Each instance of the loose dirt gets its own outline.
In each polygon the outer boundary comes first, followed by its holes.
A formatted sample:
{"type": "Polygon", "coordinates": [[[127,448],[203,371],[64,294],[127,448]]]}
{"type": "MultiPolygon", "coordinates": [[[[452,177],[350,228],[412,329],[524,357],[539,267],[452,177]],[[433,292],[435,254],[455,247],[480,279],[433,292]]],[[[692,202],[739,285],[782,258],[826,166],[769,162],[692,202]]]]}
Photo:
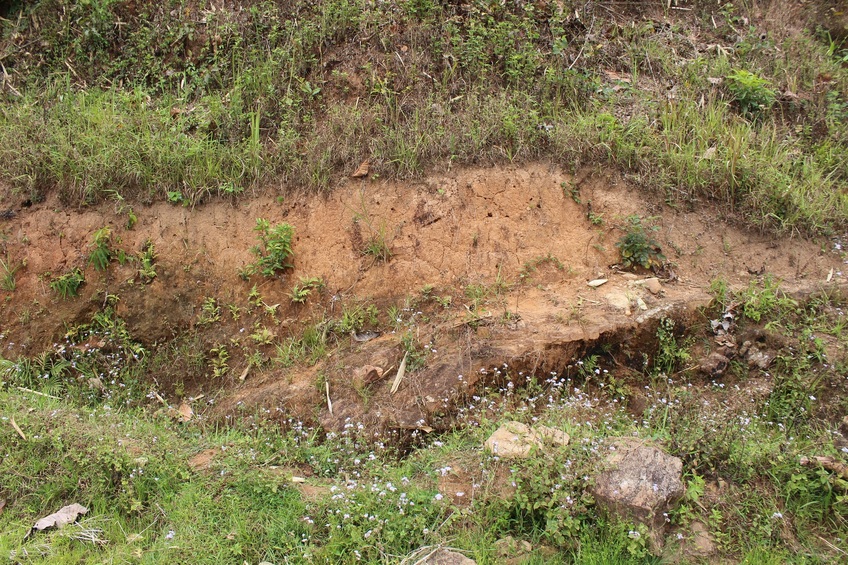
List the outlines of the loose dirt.
{"type": "MultiPolygon", "coordinates": [[[[251,198],[211,201],[193,209],[164,203],[135,207],[138,223],[127,230],[127,218],[113,203],[71,211],[54,200],[19,209],[14,217],[0,222],[0,254],[14,264],[26,261],[13,292],[0,291],[4,299],[0,323],[7,358],[38,352],[62,340],[69,327],[88,321],[105,303],[107,293],[119,297],[117,307],[132,336],[151,350],[191,334],[206,351],[217,343],[232,344],[227,377],[188,378],[178,365],[158,367],[149,379],[165,393],[183,392],[218,398],[209,413],[218,415],[257,406],[279,415],[317,420],[332,429],[353,421],[405,429],[437,427],[453,405],[505,363],[517,371],[562,371],[578,356],[605,342],[621,345],[654,333],[659,317],[673,314],[685,324],[705,322],[698,309],[708,304],[710,282],[719,278],[738,288],[766,274],[782,280],[784,290],[803,291],[843,283],[843,257],[830,242],[783,238],[736,229],[712,209],[681,210],[650,199],[627,179],[592,167],[571,175],[552,165],[531,166],[466,169],[406,184],[370,178],[349,180],[326,195],[294,194],[282,186],[270,186],[251,198]],[[312,366],[250,368],[246,374],[249,334],[261,324],[281,340],[324,318],[339,318],[350,304],[379,308],[382,335],[364,343],[342,336],[329,355],[312,366]],[[654,275],[619,271],[616,243],[630,214],[647,218],[659,228],[654,235],[670,265],[659,274],[661,288],[655,294],[639,282],[654,275]],[[238,272],[252,261],[257,217],[294,226],[294,269],[281,277],[242,279],[238,272]],[[156,278],[147,285],[140,280],[137,262],[114,263],[102,274],[86,263],[94,230],[111,225],[118,247],[135,256],[150,240],[156,251],[156,278]],[[87,281],[76,299],[60,300],[49,287],[50,278],[75,267],[83,268],[87,281]],[[408,335],[418,343],[423,366],[407,372],[396,394],[389,393],[402,357],[401,336],[408,335]],[[289,292],[300,277],[322,277],[327,287],[303,305],[292,303],[289,292]],[[222,309],[221,322],[200,326],[197,319],[206,298],[215,298],[222,309]],[[248,296],[254,284],[266,305],[279,305],[273,317],[249,309],[248,296]],[[389,247],[392,257],[385,262],[363,250],[375,238],[389,247]],[[353,377],[367,364],[382,369],[365,380],[353,377]],[[403,323],[389,323],[385,311],[395,304],[403,323]],[[237,319],[227,313],[227,303],[245,313],[237,319]],[[586,283],[597,278],[609,281],[595,289],[586,283]],[[329,412],[326,383],[334,410],[329,412]]],[[[271,344],[254,346],[266,361],[275,354],[271,344]]]]}

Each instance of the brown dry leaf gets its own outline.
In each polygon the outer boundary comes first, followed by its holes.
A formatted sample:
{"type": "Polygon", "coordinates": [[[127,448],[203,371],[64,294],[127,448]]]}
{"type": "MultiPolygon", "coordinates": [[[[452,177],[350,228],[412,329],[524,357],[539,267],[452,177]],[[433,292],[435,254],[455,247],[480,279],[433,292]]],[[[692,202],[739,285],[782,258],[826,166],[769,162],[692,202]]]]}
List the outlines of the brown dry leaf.
{"type": "Polygon", "coordinates": [[[359,178],[366,177],[369,173],[370,161],[366,159],[359,166],[356,171],[352,174],[352,178],[359,178]]]}
{"type": "Polygon", "coordinates": [[[26,437],[24,433],[15,421],[13,417],[10,420],[11,425],[20,436],[22,439],[26,441],[26,437]]]}
{"type": "Polygon", "coordinates": [[[38,520],[30,530],[30,534],[33,532],[46,530],[52,528],[61,528],[68,524],[75,522],[79,516],[87,513],[89,509],[76,503],[64,507],[56,512],[38,520]]]}
{"type": "Polygon", "coordinates": [[[194,413],[191,407],[187,402],[183,402],[178,409],[179,416],[179,420],[184,423],[189,421],[194,417],[194,413]]]}
{"type": "Polygon", "coordinates": [[[398,389],[404,376],[409,352],[407,351],[404,356],[398,369],[396,377],[391,388],[391,393],[394,394],[398,389]]]}

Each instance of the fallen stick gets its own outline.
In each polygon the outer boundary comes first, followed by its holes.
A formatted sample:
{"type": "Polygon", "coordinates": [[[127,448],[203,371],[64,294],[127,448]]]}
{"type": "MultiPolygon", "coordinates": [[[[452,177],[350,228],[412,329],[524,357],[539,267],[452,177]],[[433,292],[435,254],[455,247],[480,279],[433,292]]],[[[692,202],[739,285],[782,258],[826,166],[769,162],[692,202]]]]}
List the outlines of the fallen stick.
{"type": "Polygon", "coordinates": [[[57,400],[61,400],[61,398],[34,390],[19,386],[15,387],[21,391],[22,391],[57,400]]]}
{"type": "Polygon", "coordinates": [[[12,426],[25,442],[27,438],[21,429],[15,421],[13,417],[9,419],[12,426]]]}
{"type": "Polygon", "coordinates": [[[819,456],[815,456],[811,458],[805,457],[801,457],[800,464],[806,466],[811,466],[818,465],[839,475],[840,478],[848,480],[848,466],[831,457],[819,456]]]}

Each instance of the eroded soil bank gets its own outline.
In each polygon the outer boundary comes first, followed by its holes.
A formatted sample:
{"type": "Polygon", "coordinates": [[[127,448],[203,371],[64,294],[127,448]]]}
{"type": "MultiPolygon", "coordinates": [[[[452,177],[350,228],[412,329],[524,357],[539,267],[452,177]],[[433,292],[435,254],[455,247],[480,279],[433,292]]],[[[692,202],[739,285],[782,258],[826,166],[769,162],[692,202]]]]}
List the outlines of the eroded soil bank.
{"type": "Polygon", "coordinates": [[[655,333],[657,320],[670,315],[681,325],[707,323],[700,309],[709,303],[714,280],[739,288],[767,275],[779,280],[786,291],[809,292],[842,284],[843,255],[835,241],[788,239],[736,229],[711,209],[680,210],[650,200],[620,176],[589,168],[570,176],[552,165],[529,166],[469,169],[410,183],[352,178],[328,195],[300,196],[273,185],[245,201],[213,201],[192,209],[163,203],[133,209],[138,221],[127,230],[127,210],[118,203],[70,211],[52,200],[16,210],[15,216],[2,222],[2,251],[10,265],[26,263],[16,274],[15,290],[5,292],[0,324],[5,358],[32,355],[63,341],[70,327],[87,322],[108,303],[125,322],[129,333],[161,362],[149,364],[149,385],[170,399],[202,397],[194,411],[222,415],[245,405],[318,421],[332,429],[350,420],[402,428],[437,427],[456,402],[505,363],[519,372],[563,371],[584,353],[605,345],[619,349],[622,366],[639,361],[635,351],[655,333]],[[239,273],[252,261],[257,217],[294,226],[294,268],[280,277],[244,279],[239,273]],[[652,234],[668,262],[658,273],[622,271],[617,243],[633,215],[658,228],[652,234]],[[115,262],[99,272],[89,262],[94,231],[110,226],[114,249],[134,257],[151,244],[155,250],[155,278],[145,284],[137,261],[115,262]],[[63,301],[50,287],[50,281],[78,266],[87,277],[78,297],[63,301]],[[300,303],[291,300],[292,287],[303,277],[321,277],[324,286],[300,303]],[[291,354],[291,343],[310,340],[324,344],[300,357],[291,354]],[[407,350],[407,369],[396,393],[390,391],[407,350]],[[586,283],[600,279],[608,281],[594,288],[586,283]],[[390,252],[387,261],[374,248],[390,252]]]}

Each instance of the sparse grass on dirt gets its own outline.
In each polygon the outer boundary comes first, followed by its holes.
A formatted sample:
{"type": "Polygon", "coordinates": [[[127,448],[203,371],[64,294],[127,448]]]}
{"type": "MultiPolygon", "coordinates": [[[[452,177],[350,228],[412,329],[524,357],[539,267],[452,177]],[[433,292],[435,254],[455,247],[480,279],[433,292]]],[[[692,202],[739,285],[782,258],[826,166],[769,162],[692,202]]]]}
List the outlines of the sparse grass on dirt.
{"type": "Polygon", "coordinates": [[[614,164],[679,206],[709,200],[754,224],[784,232],[830,233],[846,226],[848,72],[843,64],[846,47],[810,22],[806,32],[767,22],[790,20],[795,24],[811,14],[793,3],[766,3],[767,21],[743,3],[686,3],[677,11],[660,2],[611,9],[601,3],[511,3],[366,2],[359,0],[279,3],[149,2],[40,0],[12,10],[2,24],[6,105],[0,119],[2,170],[20,191],[37,197],[56,189],[70,202],[95,202],[111,191],[140,200],[171,198],[194,205],[210,195],[237,195],[263,178],[282,177],[289,185],[328,189],[368,158],[372,175],[406,177],[453,164],[549,159],[575,169],[583,163],[614,164]]]}

